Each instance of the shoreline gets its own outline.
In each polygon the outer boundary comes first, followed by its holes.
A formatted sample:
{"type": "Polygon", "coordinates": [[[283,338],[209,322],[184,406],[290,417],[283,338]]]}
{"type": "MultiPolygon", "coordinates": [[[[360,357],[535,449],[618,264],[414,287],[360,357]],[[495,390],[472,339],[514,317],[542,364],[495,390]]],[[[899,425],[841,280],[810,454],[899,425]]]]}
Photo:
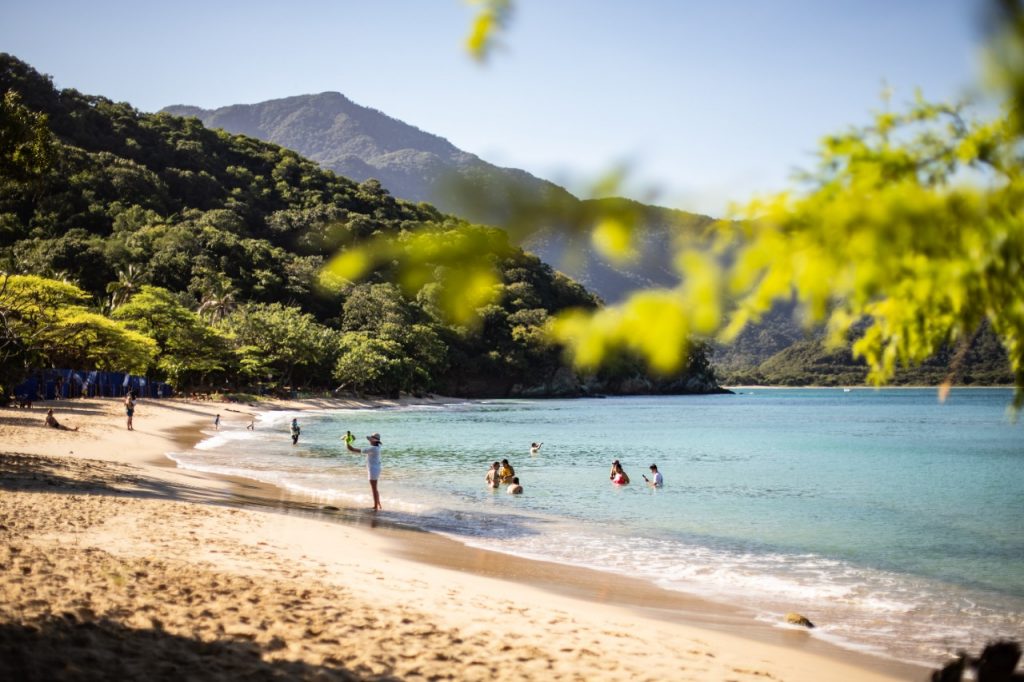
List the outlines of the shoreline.
{"type": "MultiPolygon", "coordinates": [[[[682,667],[732,660],[731,676],[738,670],[789,679],[920,679],[928,669],[833,646],[804,631],[761,624],[740,610],[663,589],[646,582],[597,571],[533,560],[470,547],[448,538],[379,521],[371,513],[345,508],[333,513],[276,487],[241,478],[216,476],[179,469],[165,454],[176,447],[189,448],[206,436],[201,429],[217,413],[249,413],[246,408],[230,410],[222,404],[166,401],[159,405],[147,401],[137,413],[137,428],[144,429],[150,409],[161,412],[162,428],[145,433],[151,443],[110,456],[110,448],[101,446],[100,460],[140,467],[142,471],[176,488],[172,496],[187,503],[201,502],[260,516],[272,532],[259,534],[263,542],[280,541],[280,525],[302,540],[298,545],[303,567],[329,582],[344,573],[336,568],[350,557],[338,555],[339,547],[322,547],[322,536],[344,535],[348,544],[377,553],[376,559],[359,565],[366,570],[382,570],[380,564],[399,564],[414,576],[436,575],[439,582],[472,583],[477,595],[515,595],[528,612],[550,609],[557,603],[574,621],[592,619],[594,611],[604,618],[627,619],[626,633],[668,627],[672,635],[711,645],[680,652],[682,667]],[[320,568],[309,564],[312,554],[320,555],[320,568]]],[[[461,628],[472,628],[496,615],[472,602],[455,617],[429,606],[436,597],[419,588],[411,599],[437,620],[453,619],[461,628]]],[[[76,442],[77,433],[46,430],[47,437],[11,449],[44,456],[60,455],[63,444],[76,442]]],[[[386,401],[287,401],[251,409],[255,411],[343,407],[376,407],[395,403],[386,401]]],[[[104,413],[109,421],[118,408],[96,409],[101,400],[47,402],[57,410],[80,402],[84,411],[104,413]]],[[[547,623],[533,623],[528,631],[540,631],[539,643],[551,639],[557,616],[547,623]]],[[[92,427],[107,432],[119,428],[122,436],[134,436],[119,423],[109,428],[92,427]]],[[[10,427],[0,419],[0,434],[8,444],[10,427]]],[[[90,449],[77,444],[75,457],[88,457],[90,449]]],[[[104,534],[110,547],[121,547],[126,539],[116,541],[104,534]]],[[[31,410],[40,422],[46,407],[31,410]]],[[[600,673],[616,679],[626,671],[600,673]]],[[[74,416],[61,419],[75,426],[74,416]]],[[[492,627],[509,627],[504,620],[492,627]]],[[[586,663],[575,657],[573,666],[586,663]]],[[[641,657],[644,648],[633,653],[641,657]]],[[[390,570],[400,574],[398,565],[390,570]]]]}
{"type": "MultiPolygon", "coordinates": [[[[874,386],[862,384],[846,385],[820,385],[798,386],[770,385],[744,385],[722,385],[731,390],[742,389],[775,390],[826,390],[830,389],[839,390],[847,389],[856,390],[884,391],[893,390],[913,390],[932,389],[937,391],[942,387],[937,385],[896,385],[874,386]]],[[[994,390],[998,389],[1010,391],[1014,390],[1014,385],[951,385],[950,391],[969,390],[994,390]]]]}

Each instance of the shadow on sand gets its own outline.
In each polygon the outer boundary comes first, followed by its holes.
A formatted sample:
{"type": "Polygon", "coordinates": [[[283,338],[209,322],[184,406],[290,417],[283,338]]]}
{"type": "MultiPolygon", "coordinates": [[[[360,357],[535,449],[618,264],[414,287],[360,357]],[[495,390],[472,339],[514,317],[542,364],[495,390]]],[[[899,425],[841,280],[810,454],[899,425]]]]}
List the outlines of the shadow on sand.
{"type": "MultiPolygon", "coordinates": [[[[316,665],[295,661],[268,661],[263,659],[264,650],[252,642],[222,639],[208,642],[167,633],[156,624],[153,629],[132,629],[106,619],[82,622],[71,612],[29,624],[0,623],[0,679],[33,682],[72,680],[188,680],[200,681],[253,680],[308,680],[341,681],[369,679],[365,671],[350,671],[340,664],[316,665]]],[[[378,680],[398,680],[386,673],[371,676],[378,680]]],[[[266,650],[275,651],[274,642],[266,650]]]]}

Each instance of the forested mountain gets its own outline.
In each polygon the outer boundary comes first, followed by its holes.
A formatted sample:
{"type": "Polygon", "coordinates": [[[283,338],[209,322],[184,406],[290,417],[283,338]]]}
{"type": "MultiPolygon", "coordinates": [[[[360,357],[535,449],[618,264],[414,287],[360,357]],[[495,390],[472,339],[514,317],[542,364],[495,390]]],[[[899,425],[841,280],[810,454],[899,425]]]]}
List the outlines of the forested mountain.
{"type": "MultiPolygon", "coordinates": [[[[638,257],[632,264],[611,265],[596,255],[587,239],[555,222],[529,238],[525,246],[549,263],[554,263],[609,302],[619,301],[629,291],[656,286],[672,287],[679,282],[672,263],[672,240],[676,234],[697,234],[711,223],[713,218],[626,200],[579,200],[564,189],[521,170],[497,167],[455,147],[447,140],[360,105],[333,91],[210,110],[181,105],[168,107],[163,111],[201,119],[207,127],[248,135],[286,146],[338,173],[362,181],[376,177],[392,194],[414,201],[427,201],[446,211],[479,222],[503,225],[516,218],[515,209],[543,206],[576,220],[596,211],[602,202],[615,201],[639,218],[638,257]]],[[[866,365],[853,359],[848,348],[838,351],[824,349],[821,332],[807,333],[793,316],[793,306],[779,306],[756,325],[749,327],[732,345],[715,349],[714,364],[726,382],[790,385],[831,385],[863,383],[866,365]]],[[[976,349],[965,355],[957,377],[964,383],[1011,383],[1009,362],[989,331],[984,331],[975,342],[976,349]]],[[[941,382],[949,375],[951,354],[944,353],[917,369],[898,373],[897,383],[932,384],[941,382]]]]}
{"type": "MultiPolygon", "coordinates": [[[[358,104],[335,91],[208,110],[186,105],[167,106],[163,112],[200,118],[207,127],[255,137],[287,147],[333,171],[357,181],[376,179],[394,196],[413,201],[426,201],[446,212],[480,223],[505,226],[510,218],[506,208],[523,203],[559,208],[554,213],[584,217],[600,200],[579,200],[562,187],[518,169],[498,167],[459,149],[445,139],[358,104]]],[[[548,210],[546,230],[529,238],[521,245],[565,272],[609,302],[619,301],[630,291],[649,286],[674,286],[679,280],[671,264],[671,240],[675,233],[697,231],[712,221],[710,217],[628,201],[640,216],[639,255],[633,264],[611,264],[597,255],[585,239],[572,239],[548,210]]]]}
{"type": "Polygon", "coordinates": [[[8,383],[16,363],[60,362],[81,367],[114,360],[96,354],[106,339],[126,328],[141,357],[153,349],[145,371],[181,386],[195,383],[330,386],[375,393],[438,391],[454,395],[570,395],[588,392],[714,391],[716,382],[699,347],[688,369],[671,378],[649,379],[634,358],[625,357],[598,376],[578,377],[541,331],[550,314],[572,307],[593,308],[600,302],[583,287],[508,241],[502,231],[468,223],[428,205],[396,199],[374,179],[356,184],[279,145],[204,127],[198,119],[140,112],[125,103],[53,87],[51,80],[10,55],[0,55],[0,127],[4,173],[0,177],[0,271],[25,274],[0,292],[0,307],[6,312],[0,356],[8,383]],[[453,322],[442,314],[441,295],[458,277],[451,266],[438,260],[428,283],[399,279],[403,255],[424,231],[442,240],[471,237],[488,248],[477,258],[492,266],[498,277],[494,299],[476,310],[475,324],[453,322]],[[359,283],[325,287],[318,276],[327,257],[368,240],[388,240],[395,255],[359,283]],[[96,342],[76,345],[64,342],[88,329],[96,342]]]}

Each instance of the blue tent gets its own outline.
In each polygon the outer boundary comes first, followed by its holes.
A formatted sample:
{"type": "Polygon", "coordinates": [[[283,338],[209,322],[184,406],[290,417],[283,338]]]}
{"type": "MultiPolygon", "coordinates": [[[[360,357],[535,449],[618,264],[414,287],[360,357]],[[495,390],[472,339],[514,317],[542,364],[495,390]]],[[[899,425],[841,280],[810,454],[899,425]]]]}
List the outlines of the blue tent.
{"type": "Polygon", "coordinates": [[[149,398],[162,398],[174,395],[174,389],[167,383],[150,381],[143,377],[117,372],[90,371],[86,372],[67,369],[44,369],[36,371],[25,381],[15,387],[14,396],[28,396],[38,400],[52,400],[56,398],[93,397],[122,397],[131,389],[139,396],[149,398]]]}

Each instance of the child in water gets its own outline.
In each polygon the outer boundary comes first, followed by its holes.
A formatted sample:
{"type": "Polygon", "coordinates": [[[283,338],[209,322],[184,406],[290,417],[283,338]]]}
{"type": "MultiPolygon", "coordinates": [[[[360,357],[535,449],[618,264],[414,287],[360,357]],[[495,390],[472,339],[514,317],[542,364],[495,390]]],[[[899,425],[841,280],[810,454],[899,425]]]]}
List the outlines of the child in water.
{"type": "Polygon", "coordinates": [[[346,433],[343,439],[347,446],[351,446],[355,441],[356,437],[350,431],[346,431],[346,433]]]}

